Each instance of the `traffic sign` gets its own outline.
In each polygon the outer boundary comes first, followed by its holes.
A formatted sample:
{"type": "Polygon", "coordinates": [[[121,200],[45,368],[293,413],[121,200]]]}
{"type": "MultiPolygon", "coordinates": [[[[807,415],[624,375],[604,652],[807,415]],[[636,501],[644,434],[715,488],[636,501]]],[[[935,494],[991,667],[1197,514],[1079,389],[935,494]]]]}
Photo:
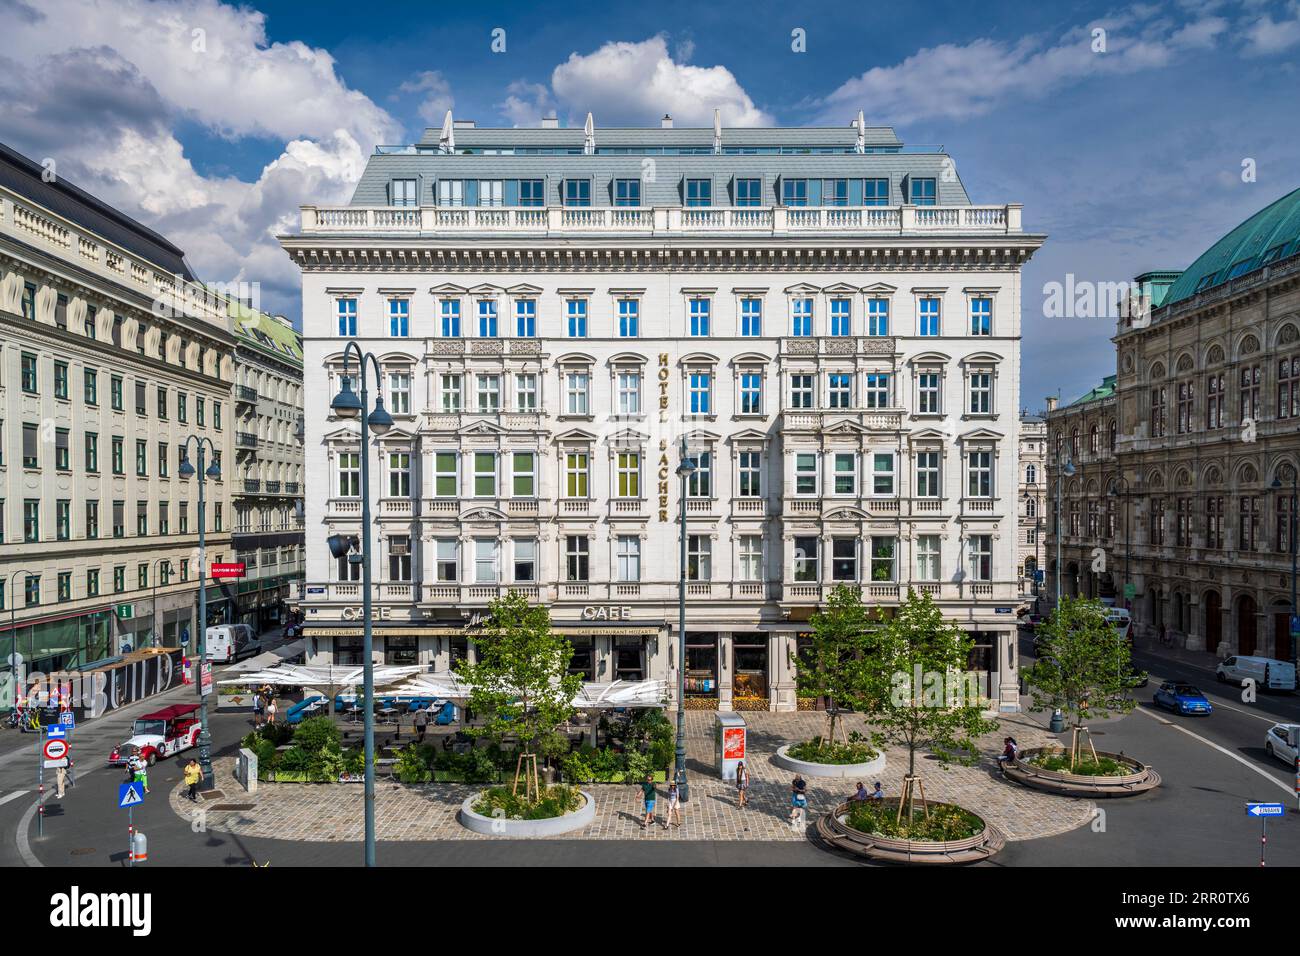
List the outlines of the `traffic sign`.
{"type": "Polygon", "coordinates": [[[72,730],[75,726],[75,716],[73,712],[64,710],[60,713],[59,720],[59,724],[67,730],[72,730]]]}
{"type": "Polygon", "coordinates": [[[119,808],[129,808],[144,803],[143,784],[132,782],[119,784],[119,808]]]}
{"type": "Polygon", "coordinates": [[[1129,583],[1124,584],[1124,597],[1129,600],[1133,599],[1136,595],[1136,588],[1135,584],[1129,583]]]}
{"type": "Polygon", "coordinates": [[[43,752],[47,760],[60,760],[67,756],[68,750],[68,744],[62,739],[58,738],[54,738],[46,741],[43,748],[43,752]]]}
{"type": "Polygon", "coordinates": [[[1281,816],[1285,816],[1285,808],[1283,804],[1279,803],[1247,803],[1246,812],[1250,815],[1256,817],[1281,816]]]}
{"type": "Polygon", "coordinates": [[[48,725],[45,729],[47,738],[51,740],[65,740],[70,729],[59,725],[48,725]]]}

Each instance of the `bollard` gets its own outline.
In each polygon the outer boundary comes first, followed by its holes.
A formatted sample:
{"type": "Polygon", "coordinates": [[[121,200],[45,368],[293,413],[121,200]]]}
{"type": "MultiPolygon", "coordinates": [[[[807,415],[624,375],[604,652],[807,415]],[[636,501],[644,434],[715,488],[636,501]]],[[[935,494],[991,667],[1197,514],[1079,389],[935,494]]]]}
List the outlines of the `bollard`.
{"type": "Polygon", "coordinates": [[[142,831],[136,830],[133,835],[132,840],[132,858],[134,863],[146,862],[148,858],[147,847],[147,837],[142,831]]]}

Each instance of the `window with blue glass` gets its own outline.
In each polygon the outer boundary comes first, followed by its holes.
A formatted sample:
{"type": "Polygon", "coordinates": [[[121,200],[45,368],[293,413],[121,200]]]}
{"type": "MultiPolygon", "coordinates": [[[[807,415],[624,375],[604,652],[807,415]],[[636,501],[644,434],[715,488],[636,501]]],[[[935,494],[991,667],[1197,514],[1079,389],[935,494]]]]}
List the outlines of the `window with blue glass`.
{"type": "Polygon", "coordinates": [[[793,299],[792,306],[792,336],[799,337],[811,337],[813,333],[813,300],[809,298],[793,299]]]}
{"type": "Polygon", "coordinates": [[[711,193],[711,180],[705,179],[687,179],[686,184],[686,206],[691,207],[710,206],[712,202],[711,193]]]}
{"type": "Polygon", "coordinates": [[[357,336],[357,300],[353,298],[338,298],[336,302],[338,325],[338,335],[343,336],[357,336]]]}
{"type": "Polygon", "coordinates": [[[388,307],[390,330],[390,337],[409,337],[409,311],[410,305],[409,300],[394,298],[388,300],[388,307]]]}
{"type": "Polygon", "coordinates": [[[461,333],[461,304],[459,299],[445,299],[440,301],[440,336],[445,337],[459,337],[461,333]]]}
{"type": "Polygon", "coordinates": [[[992,299],[985,297],[977,297],[970,299],[971,334],[977,336],[992,336],[992,299]]]}
{"type": "Polygon", "coordinates": [[[741,374],[740,393],[740,413],[747,415],[758,415],[762,413],[762,374],[757,372],[747,372],[741,374]]]}
{"type": "Polygon", "coordinates": [[[936,204],[937,198],[937,181],[933,178],[910,178],[910,200],[912,204],[920,206],[932,206],[936,204]]]}
{"type": "Polygon", "coordinates": [[[497,303],[495,299],[479,299],[477,303],[478,337],[496,337],[498,333],[498,318],[497,303]]]}
{"type": "Polygon", "coordinates": [[[539,207],[545,205],[544,181],[539,179],[532,180],[519,180],[519,206],[539,207]]]}
{"type": "Polygon", "coordinates": [[[566,311],[568,336],[572,338],[585,338],[588,334],[588,304],[586,299],[568,299],[566,303],[566,311]]]}
{"type": "Polygon", "coordinates": [[[735,180],[735,206],[758,206],[762,204],[762,180],[757,178],[744,178],[735,180]]]}
{"type": "Polygon", "coordinates": [[[619,337],[639,337],[639,299],[619,299],[618,303],[619,337]]]}
{"type": "Polygon", "coordinates": [[[418,205],[416,190],[416,179],[396,179],[391,181],[391,205],[396,206],[410,207],[418,205]]]}
{"type": "Polygon", "coordinates": [[[690,372],[688,379],[689,409],[691,415],[706,415],[711,414],[712,373],[708,372],[690,372]]]}
{"type": "Polygon", "coordinates": [[[615,181],[615,206],[639,206],[641,202],[641,182],[637,179],[620,179],[615,181]]]}
{"type": "Polygon", "coordinates": [[[520,299],[515,301],[516,336],[523,337],[536,337],[536,300],[530,299],[520,299]]]}
{"type": "Polygon", "coordinates": [[[848,196],[849,188],[847,179],[827,179],[822,182],[822,206],[846,206],[848,202],[848,196]]]}
{"type": "Polygon", "coordinates": [[[847,298],[836,298],[830,300],[830,335],[842,337],[851,335],[851,300],[847,298]]]}
{"type": "Polygon", "coordinates": [[[886,373],[870,373],[866,377],[864,400],[865,407],[871,409],[881,409],[890,407],[889,392],[889,380],[890,376],[886,373]]]}
{"type": "Polygon", "coordinates": [[[885,178],[874,178],[864,180],[863,187],[863,204],[867,206],[882,206],[889,205],[889,180],[885,178]]]}
{"type": "Polygon", "coordinates": [[[923,336],[940,336],[940,302],[938,298],[924,297],[919,300],[919,312],[918,335],[923,336]]]}
{"type": "Polygon", "coordinates": [[[787,206],[808,206],[808,181],[801,179],[783,179],[782,184],[782,203],[787,206]]]}
{"type": "Polygon", "coordinates": [[[587,207],[591,205],[591,184],[589,180],[582,180],[574,179],[564,181],[563,186],[564,205],[572,207],[587,207]]]}
{"type": "Polygon", "coordinates": [[[741,300],[741,336],[756,337],[762,335],[762,299],[750,297],[741,300]]]}
{"type": "Polygon", "coordinates": [[[710,336],[710,320],[711,300],[707,298],[691,298],[689,302],[689,334],[693,337],[710,336]]]}
{"type": "Polygon", "coordinates": [[[889,336],[889,300],[882,298],[872,298],[867,300],[868,336],[889,336]]]}

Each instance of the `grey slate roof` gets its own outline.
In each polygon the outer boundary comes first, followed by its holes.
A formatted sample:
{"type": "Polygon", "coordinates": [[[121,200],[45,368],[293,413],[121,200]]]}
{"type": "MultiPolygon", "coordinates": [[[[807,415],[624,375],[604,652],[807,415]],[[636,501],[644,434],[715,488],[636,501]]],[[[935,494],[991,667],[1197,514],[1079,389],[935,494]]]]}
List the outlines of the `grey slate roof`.
{"type": "Polygon", "coordinates": [[[42,181],[43,166],[0,143],[0,185],[69,220],[169,273],[181,275],[190,281],[197,281],[181,250],[156,232],[58,176],[51,182],[42,181]]]}

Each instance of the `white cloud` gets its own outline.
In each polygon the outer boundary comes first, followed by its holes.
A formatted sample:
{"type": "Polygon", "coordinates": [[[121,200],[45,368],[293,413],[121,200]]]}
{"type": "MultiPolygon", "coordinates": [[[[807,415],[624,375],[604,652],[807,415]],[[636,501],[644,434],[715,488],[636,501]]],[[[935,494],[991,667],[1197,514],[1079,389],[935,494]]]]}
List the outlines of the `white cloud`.
{"type": "Polygon", "coordinates": [[[506,100],[497,106],[502,115],[513,125],[519,127],[538,126],[542,117],[549,114],[555,107],[554,100],[545,84],[531,83],[519,79],[508,86],[506,100]]]}
{"type": "Polygon", "coordinates": [[[417,111],[421,118],[431,125],[440,126],[444,119],[446,111],[453,108],[455,100],[449,83],[440,71],[423,71],[400,85],[399,91],[403,93],[422,93],[423,97],[417,111]]]}
{"type": "Polygon", "coordinates": [[[570,111],[570,120],[581,122],[587,111],[592,112],[598,125],[655,125],[663,113],[670,113],[681,126],[712,126],[714,108],[720,108],[725,126],[753,126],[772,125],[773,117],[757,107],[726,66],[702,67],[676,62],[669,54],[665,37],[661,35],[639,42],[609,42],[587,56],[574,53],[552,71],[551,88],[560,105],[570,111]]]}
{"type": "Polygon", "coordinates": [[[1254,55],[1269,55],[1287,50],[1300,43],[1300,2],[1293,1],[1286,6],[1289,17],[1276,21],[1268,14],[1264,14],[1247,26],[1244,31],[1245,51],[1254,55]]]}

